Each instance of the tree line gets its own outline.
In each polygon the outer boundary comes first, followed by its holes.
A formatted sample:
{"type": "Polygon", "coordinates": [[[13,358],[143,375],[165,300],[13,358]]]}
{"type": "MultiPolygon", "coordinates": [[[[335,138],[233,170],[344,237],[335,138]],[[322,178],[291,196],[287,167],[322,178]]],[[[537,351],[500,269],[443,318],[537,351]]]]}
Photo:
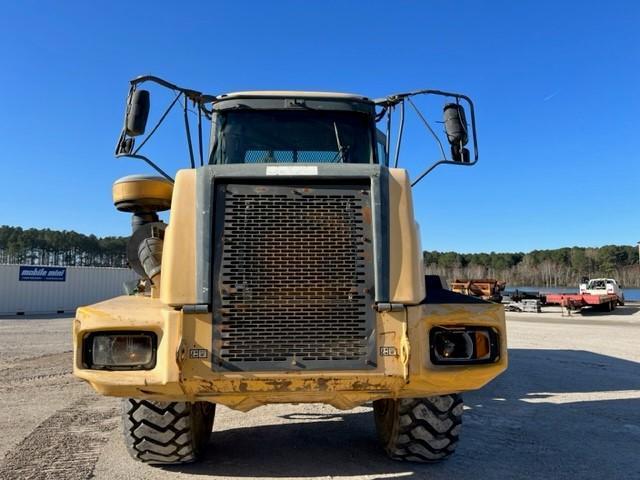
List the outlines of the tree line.
{"type": "Polygon", "coordinates": [[[59,231],[47,229],[23,229],[19,227],[0,226],[0,264],[46,265],[65,266],[127,267],[126,252],[127,237],[119,237],[111,236],[99,238],[94,235],[86,235],[71,231],[59,231]]]}
{"type": "Polygon", "coordinates": [[[422,254],[427,273],[442,275],[450,281],[454,279],[493,278],[513,286],[529,286],[558,287],[576,286],[582,277],[596,278],[601,277],[615,278],[625,287],[640,287],[640,268],[637,247],[621,245],[609,245],[596,248],[571,247],[548,250],[535,250],[528,253],[486,253],[464,254],[449,252],[426,251],[422,254]]]}
{"type": "MultiPolygon", "coordinates": [[[[485,253],[463,254],[455,252],[425,251],[422,256],[428,273],[441,275],[448,279],[494,278],[514,286],[576,286],[581,277],[614,277],[626,287],[640,287],[640,270],[637,247],[610,245],[597,248],[572,247],[549,250],[537,250],[527,253],[485,253]]],[[[52,265],[59,266],[127,267],[126,246],[128,238],[112,236],[99,238],[94,235],[86,235],[71,231],[59,231],[47,229],[23,229],[19,227],[0,226],[0,264],[52,265]]]]}

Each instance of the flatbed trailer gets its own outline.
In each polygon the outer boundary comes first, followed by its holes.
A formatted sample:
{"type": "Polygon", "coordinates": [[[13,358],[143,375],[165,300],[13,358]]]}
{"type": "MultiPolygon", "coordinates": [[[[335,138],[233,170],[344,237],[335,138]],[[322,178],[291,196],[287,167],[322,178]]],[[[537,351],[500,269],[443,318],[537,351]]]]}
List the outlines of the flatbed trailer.
{"type": "Polygon", "coordinates": [[[546,294],[546,304],[557,304],[570,310],[579,310],[586,306],[590,306],[610,311],[614,310],[619,300],[618,296],[615,294],[591,294],[551,293],[546,294]]]}

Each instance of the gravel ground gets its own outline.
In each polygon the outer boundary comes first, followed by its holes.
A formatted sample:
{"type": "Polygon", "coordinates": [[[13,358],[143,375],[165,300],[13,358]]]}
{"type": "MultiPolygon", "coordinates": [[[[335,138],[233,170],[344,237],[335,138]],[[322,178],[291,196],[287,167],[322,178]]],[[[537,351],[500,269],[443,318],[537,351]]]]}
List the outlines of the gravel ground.
{"type": "Polygon", "coordinates": [[[219,407],[206,458],[200,464],[159,469],[131,461],[120,438],[119,399],[101,397],[71,375],[70,319],[58,317],[0,318],[0,432],[0,479],[178,479],[317,478],[366,479],[400,478],[461,479],[573,478],[594,479],[640,478],[640,347],[640,304],[629,304],[609,314],[595,313],[562,317],[558,309],[541,314],[508,314],[510,362],[509,371],[480,391],[464,395],[466,406],[461,443],[454,457],[438,465],[418,465],[387,460],[376,443],[372,416],[368,406],[345,412],[321,405],[279,405],[260,408],[245,414],[219,407]]]}

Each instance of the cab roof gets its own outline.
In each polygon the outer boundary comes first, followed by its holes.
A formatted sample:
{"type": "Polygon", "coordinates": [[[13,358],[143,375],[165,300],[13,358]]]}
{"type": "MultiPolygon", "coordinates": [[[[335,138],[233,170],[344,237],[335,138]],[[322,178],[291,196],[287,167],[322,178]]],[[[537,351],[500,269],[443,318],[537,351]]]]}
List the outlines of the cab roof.
{"type": "Polygon", "coordinates": [[[353,101],[372,102],[369,98],[364,96],[350,93],[332,92],[306,91],[284,90],[260,90],[258,91],[246,91],[232,92],[220,95],[215,98],[219,101],[228,99],[247,98],[290,98],[313,99],[340,99],[353,101]]]}
{"type": "Polygon", "coordinates": [[[235,92],[216,96],[212,103],[213,110],[218,111],[244,109],[261,110],[295,110],[338,111],[350,111],[364,113],[371,116],[375,115],[375,103],[367,97],[348,93],[328,92],[296,91],[284,91],[266,90],[264,91],[247,91],[235,92]]]}

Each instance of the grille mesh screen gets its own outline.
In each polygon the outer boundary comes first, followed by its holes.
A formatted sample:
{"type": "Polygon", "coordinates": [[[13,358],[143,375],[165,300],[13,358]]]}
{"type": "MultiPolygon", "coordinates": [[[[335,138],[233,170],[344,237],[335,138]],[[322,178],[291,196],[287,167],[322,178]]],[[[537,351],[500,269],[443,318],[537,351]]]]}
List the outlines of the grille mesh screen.
{"type": "Polygon", "coordinates": [[[214,369],[269,370],[317,368],[368,368],[367,359],[375,347],[370,345],[375,317],[373,311],[373,260],[370,193],[367,187],[359,186],[333,188],[329,186],[307,187],[244,185],[229,184],[216,186],[216,223],[214,273],[214,369]]]}

